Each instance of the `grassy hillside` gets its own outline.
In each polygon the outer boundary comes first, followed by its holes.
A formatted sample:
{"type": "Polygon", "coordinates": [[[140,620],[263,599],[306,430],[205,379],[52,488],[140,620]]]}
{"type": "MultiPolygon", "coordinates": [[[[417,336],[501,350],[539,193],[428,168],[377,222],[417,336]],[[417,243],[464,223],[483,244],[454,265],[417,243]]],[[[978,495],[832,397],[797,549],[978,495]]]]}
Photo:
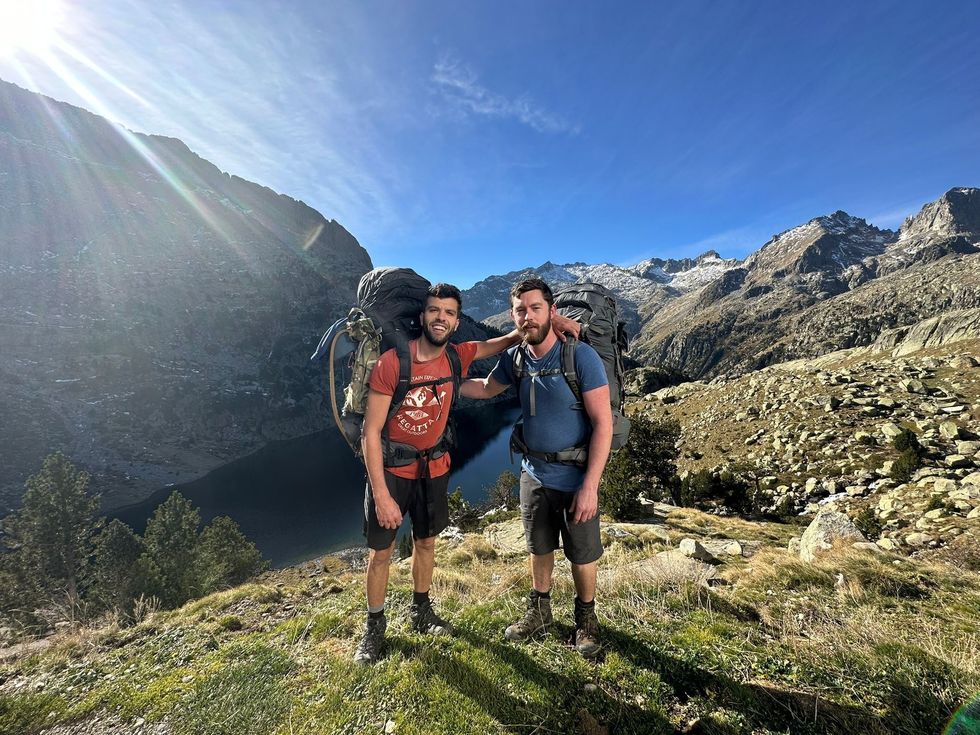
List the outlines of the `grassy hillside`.
{"type": "Polygon", "coordinates": [[[602,566],[598,609],[607,647],[600,661],[588,664],[570,648],[572,591],[565,563],[560,563],[555,592],[556,628],[542,641],[524,645],[504,642],[502,630],[521,613],[529,579],[524,558],[498,552],[480,535],[439,543],[435,595],[458,629],[455,637],[434,639],[410,633],[406,622],[412,587],[407,562],[394,565],[389,602],[389,651],[380,665],[365,669],[350,662],[363,616],[362,574],[330,569],[335,560],[267,574],[259,581],[194,602],[176,611],[152,614],[133,628],[106,627],[62,633],[44,652],[12,656],[0,665],[0,733],[74,733],[278,733],[481,733],[940,733],[955,709],[980,688],[980,582],[976,575],[914,559],[842,549],[808,565],[784,548],[799,527],[745,521],[678,509],[612,532],[602,566]],[[689,560],[656,554],[685,538],[742,540],[745,552],[706,572],[689,560]]]}

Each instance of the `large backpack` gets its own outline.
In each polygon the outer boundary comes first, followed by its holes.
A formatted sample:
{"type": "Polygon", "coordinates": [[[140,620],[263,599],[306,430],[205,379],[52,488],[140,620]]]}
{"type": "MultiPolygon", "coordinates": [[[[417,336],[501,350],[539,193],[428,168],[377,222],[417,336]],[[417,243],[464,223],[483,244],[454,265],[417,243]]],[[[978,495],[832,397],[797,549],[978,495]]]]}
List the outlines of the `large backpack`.
{"type": "Polygon", "coordinates": [[[393,467],[411,464],[422,456],[432,459],[439,457],[452,446],[454,440],[451,413],[446,432],[432,448],[422,454],[410,445],[390,441],[387,425],[402,405],[410,388],[425,386],[435,387],[446,382],[454,382],[453,406],[458,399],[462,377],[461,359],[454,345],[448,344],[446,351],[452,374],[450,378],[411,385],[410,340],[418,338],[422,331],[419,316],[424,308],[430,283],[410,268],[377,268],[365,274],[360,280],[357,291],[357,304],[348,315],[334,323],[321,339],[312,360],[328,358],[328,391],[335,423],[356,456],[361,456],[361,435],[371,374],[381,354],[395,348],[399,364],[399,377],[382,433],[384,466],[393,467]],[[338,394],[342,386],[344,398],[343,408],[338,408],[338,394]],[[345,377],[338,377],[338,370],[346,357],[345,377]]]}
{"type": "MultiPolygon", "coordinates": [[[[617,302],[607,289],[596,283],[579,283],[564,288],[554,294],[554,304],[560,314],[578,322],[582,328],[578,339],[593,347],[602,360],[607,375],[613,421],[612,451],[618,450],[627,443],[631,424],[623,412],[625,401],[622,355],[628,347],[625,323],[619,319],[617,302]]],[[[511,436],[511,450],[519,453],[540,458],[548,462],[579,465],[586,465],[588,444],[550,453],[538,452],[527,446],[523,439],[523,428],[520,421],[511,436]]],[[[561,345],[561,368],[550,372],[562,374],[578,403],[578,407],[582,408],[582,393],[575,368],[576,339],[569,338],[561,345]]],[[[520,346],[513,355],[513,374],[518,385],[528,374],[524,350],[520,346]]],[[[530,414],[534,415],[534,399],[532,382],[530,414]]]]}

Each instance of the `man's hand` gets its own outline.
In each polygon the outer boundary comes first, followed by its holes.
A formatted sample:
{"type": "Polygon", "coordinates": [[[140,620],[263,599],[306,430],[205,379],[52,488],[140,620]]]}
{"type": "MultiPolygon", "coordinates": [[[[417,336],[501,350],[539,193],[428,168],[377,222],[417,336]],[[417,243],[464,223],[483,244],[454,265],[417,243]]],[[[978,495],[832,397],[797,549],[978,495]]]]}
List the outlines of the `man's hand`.
{"type": "Polygon", "coordinates": [[[398,529],[402,522],[402,514],[397,503],[394,500],[388,491],[375,494],[374,499],[377,518],[380,526],[387,529],[398,529]]]}
{"type": "Polygon", "coordinates": [[[578,523],[589,521],[597,514],[598,506],[598,487],[584,482],[583,486],[577,491],[570,507],[569,512],[573,517],[573,522],[578,523]]]}
{"type": "Polygon", "coordinates": [[[576,339],[580,336],[581,326],[578,322],[562,315],[556,312],[551,317],[552,329],[560,340],[564,342],[569,334],[576,339]]]}

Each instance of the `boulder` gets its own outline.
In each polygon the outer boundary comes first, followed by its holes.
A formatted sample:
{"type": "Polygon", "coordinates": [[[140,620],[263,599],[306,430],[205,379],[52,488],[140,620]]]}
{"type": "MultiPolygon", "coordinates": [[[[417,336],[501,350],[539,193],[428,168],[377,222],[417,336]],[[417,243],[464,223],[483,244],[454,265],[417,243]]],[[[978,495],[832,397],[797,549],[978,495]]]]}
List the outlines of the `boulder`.
{"type": "Polygon", "coordinates": [[[833,510],[823,510],[813,520],[801,537],[799,554],[801,559],[811,563],[819,553],[832,549],[836,541],[843,540],[855,542],[868,540],[854,524],[846,514],[833,510]]]}
{"type": "Polygon", "coordinates": [[[484,537],[493,549],[501,556],[521,554],[525,556],[528,552],[522,521],[518,518],[506,521],[492,524],[484,529],[484,537]]]}
{"type": "Polygon", "coordinates": [[[939,432],[943,438],[954,440],[960,438],[960,427],[955,421],[943,421],[939,426],[939,432]]]}
{"type": "Polygon", "coordinates": [[[746,547],[738,541],[727,539],[705,539],[700,543],[709,553],[718,558],[726,556],[732,556],[739,557],[746,553],[746,547]]]}
{"type": "Polygon", "coordinates": [[[719,561],[716,556],[707,550],[697,539],[685,538],[679,543],[678,550],[686,557],[707,563],[716,563],[719,561]]]}
{"type": "Polygon", "coordinates": [[[880,426],[879,429],[884,436],[891,440],[903,433],[904,430],[899,426],[891,421],[880,426]]]}
{"type": "Polygon", "coordinates": [[[980,453],[980,442],[976,441],[956,441],[956,453],[962,455],[973,457],[980,453]]]}
{"type": "Polygon", "coordinates": [[[925,546],[933,541],[933,537],[928,534],[920,532],[915,532],[906,536],[905,541],[909,546],[920,547],[925,546]]]}
{"type": "Polygon", "coordinates": [[[890,538],[880,538],[876,543],[880,548],[886,551],[894,551],[898,550],[899,546],[897,542],[890,538]]]}

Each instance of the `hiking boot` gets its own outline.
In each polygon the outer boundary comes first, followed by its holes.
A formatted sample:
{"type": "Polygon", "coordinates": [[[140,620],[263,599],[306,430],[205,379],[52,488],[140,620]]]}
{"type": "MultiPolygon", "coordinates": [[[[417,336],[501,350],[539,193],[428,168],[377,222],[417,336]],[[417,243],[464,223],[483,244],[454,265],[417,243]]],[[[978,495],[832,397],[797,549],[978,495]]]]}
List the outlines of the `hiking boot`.
{"type": "Polygon", "coordinates": [[[547,632],[547,628],[553,621],[550,598],[541,597],[532,593],[529,598],[527,610],[521,619],[505,629],[505,638],[512,641],[524,641],[547,632]]]}
{"type": "Polygon", "coordinates": [[[575,634],[575,648],[585,659],[591,659],[598,655],[601,650],[601,644],[599,638],[599,625],[593,604],[585,606],[576,599],[575,612],[576,629],[575,634]]]}
{"type": "Polygon", "coordinates": [[[433,635],[450,635],[453,631],[453,625],[439,617],[433,609],[431,601],[427,601],[420,603],[412,603],[410,610],[411,629],[419,633],[433,635]]]}
{"type": "Polygon", "coordinates": [[[386,619],[383,615],[373,619],[369,617],[365,625],[363,637],[358,645],[353,658],[354,662],[365,665],[374,663],[379,659],[384,646],[386,626],[386,619]]]}

